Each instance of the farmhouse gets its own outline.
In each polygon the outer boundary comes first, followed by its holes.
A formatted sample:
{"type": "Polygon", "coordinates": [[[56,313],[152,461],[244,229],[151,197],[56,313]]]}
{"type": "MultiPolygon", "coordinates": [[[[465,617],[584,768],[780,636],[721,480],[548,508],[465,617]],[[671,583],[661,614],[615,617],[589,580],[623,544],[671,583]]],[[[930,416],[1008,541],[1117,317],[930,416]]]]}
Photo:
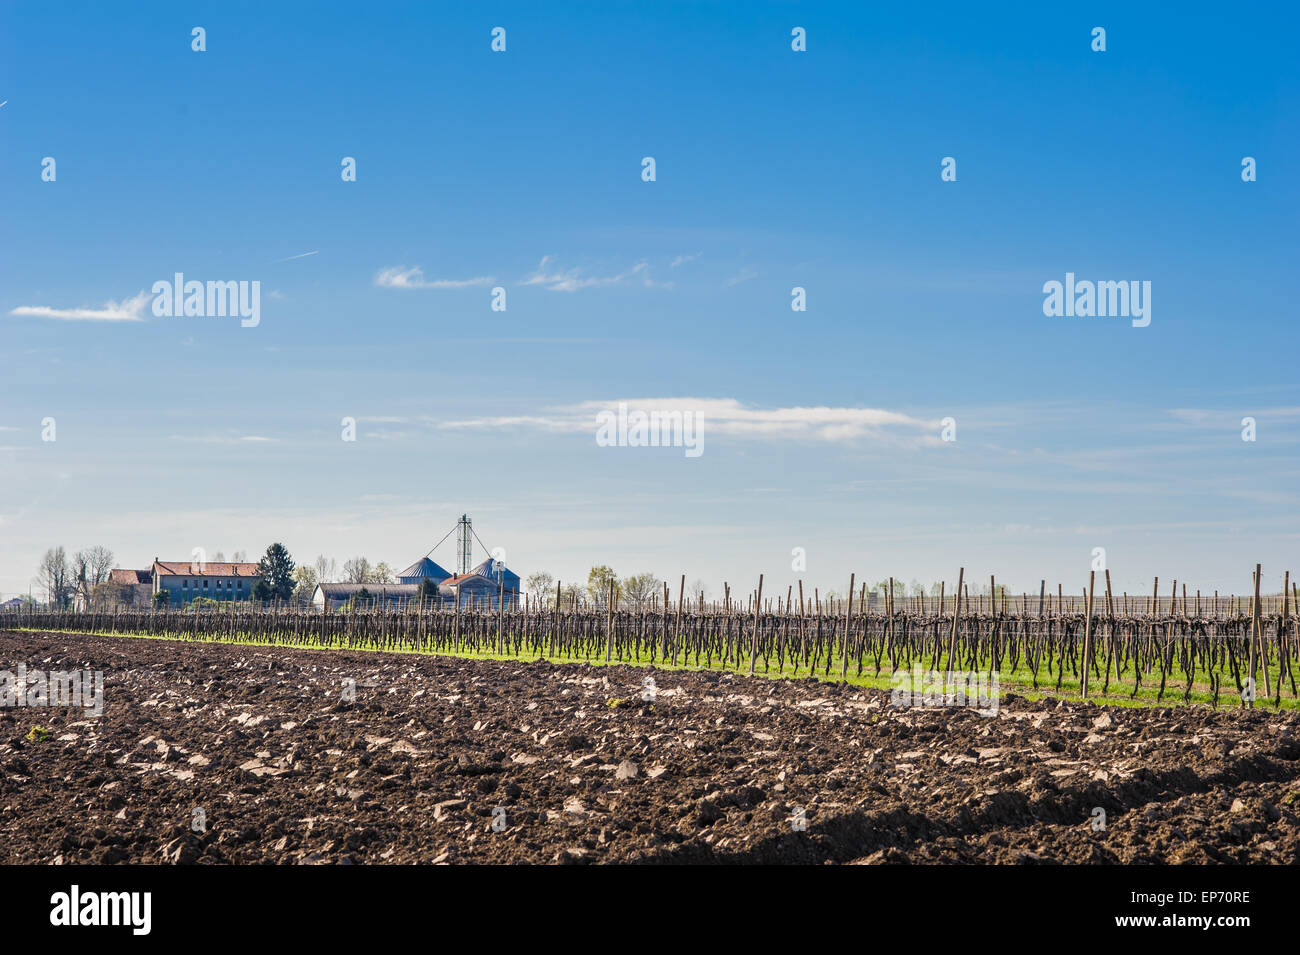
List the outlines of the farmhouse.
{"type": "Polygon", "coordinates": [[[134,572],[151,576],[151,595],[161,592],[167,593],[169,606],[181,606],[199,597],[220,601],[251,599],[253,590],[261,576],[259,564],[250,562],[163,562],[155,559],[150,570],[134,572]]]}

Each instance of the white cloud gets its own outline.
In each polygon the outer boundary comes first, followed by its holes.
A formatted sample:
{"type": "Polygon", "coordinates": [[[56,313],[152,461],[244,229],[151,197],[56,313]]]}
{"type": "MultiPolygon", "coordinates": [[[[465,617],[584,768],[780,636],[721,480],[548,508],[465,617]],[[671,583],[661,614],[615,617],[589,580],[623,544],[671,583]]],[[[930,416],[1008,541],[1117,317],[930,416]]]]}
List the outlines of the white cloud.
{"type": "Polygon", "coordinates": [[[100,308],[86,308],[60,309],[47,306],[21,306],[13,309],[10,314],[14,316],[32,317],[72,321],[144,321],[146,307],[153,297],[143,290],[134,297],[120,301],[110,301],[100,308]]]}
{"type": "Polygon", "coordinates": [[[733,287],[753,279],[757,277],[758,273],[747,267],[743,267],[737,275],[726,280],[725,285],[728,287],[733,287]]]}
{"type": "Polygon", "coordinates": [[[499,416],[444,422],[442,428],[473,430],[521,428],[552,432],[586,433],[594,431],[596,415],[603,411],[617,411],[619,403],[625,403],[630,411],[692,412],[702,418],[709,433],[748,437],[781,437],[818,439],[832,442],[902,433],[927,443],[937,443],[940,423],[882,409],[822,406],[774,408],[752,408],[733,398],[627,398],[611,401],[590,401],[555,407],[540,415],[499,416]]]}
{"type": "Polygon", "coordinates": [[[630,269],[616,275],[603,277],[583,275],[577,267],[563,272],[554,270],[551,256],[543,256],[537,269],[522,280],[521,285],[540,285],[552,291],[572,292],[587,288],[615,285],[632,276],[642,273],[647,267],[645,262],[638,263],[630,269]]]}
{"type": "Polygon", "coordinates": [[[258,435],[208,434],[172,434],[168,439],[187,443],[210,444],[265,443],[277,443],[279,439],[258,435]]]}
{"type": "Polygon", "coordinates": [[[698,258],[700,253],[696,253],[694,254],[684,254],[676,256],[670,263],[670,268],[675,268],[688,263],[698,258]]]}
{"type": "Polygon", "coordinates": [[[1289,418],[1300,417],[1300,406],[1289,406],[1252,408],[1244,405],[1238,411],[1231,411],[1185,408],[1169,409],[1168,414],[1176,420],[1189,425],[1219,428],[1228,428],[1239,427],[1241,418],[1245,416],[1252,416],[1258,418],[1289,418]]]}
{"type": "Polygon", "coordinates": [[[376,286],[387,288],[406,289],[454,289],[485,286],[493,283],[493,277],[483,276],[461,280],[440,279],[436,280],[426,280],[421,267],[385,267],[377,275],[375,279],[376,286]]]}

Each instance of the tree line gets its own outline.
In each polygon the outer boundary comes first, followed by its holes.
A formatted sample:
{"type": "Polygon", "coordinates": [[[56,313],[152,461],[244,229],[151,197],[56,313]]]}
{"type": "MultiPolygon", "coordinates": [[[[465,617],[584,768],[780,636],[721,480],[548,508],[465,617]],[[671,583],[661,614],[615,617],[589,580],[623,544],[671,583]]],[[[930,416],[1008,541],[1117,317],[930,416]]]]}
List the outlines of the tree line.
{"type": "MultiPolygon", "coordinates": [[[[641,610],[653,604],[657,598],[661,599],[666,581],[654,574],[647,572],[620,578],[611,567],[602,564],[591,568],[585,583],[571,582],[560,585],[561,600],[565,606],[584,605],[607,609],[612,588],[616,609],[641,610]]],[[[914,578],[906,585],[901,578],[885,577],[866,587],[867,593],[881,599],[892,590],[895,599],[925,595],[938,598],[942,586],[938,581],[926,586],[914,578]]],[[[536,571],[526,578],[525,589],[535,605],[553,607],[556,599],[556,581],[553,575],[545,571],[536,571]]],[[[709,589],[703,581],[697,578],[685,586],[684,597],[691,602],[709,602],[709,589]]],[[[833,589],[822,593],[819,598],[828,602],[842,600],[843,596],[833,589]]],[[[671,600],[676,600],[678,587],[669,586],[671,600]]],[[[996,590],[999,597],[1006,593],[1006,588],[998,583],[996,590]]],[[[988,595],[988,584],[979,593],[988,595]]]]}
{"type": "MultiPolygon", "coordinates": [[[[341,569],[335,559],[319,554],[311,564],[296,564],[287,548],[279,542],[270,545],[259,561],[259,579],[250,592],[254,601],[310,603],[318,583],[341,582],[383,586],[397,583],[397,570],[385,560],[374,563],[364,556],[356,556],[343,562],[341,569]]],[[[69,555],[63,546],[50,547],[42,557],[33,584],[48,606],[55,608],[71,607],[75,603],[91,609],[108,609],[130,603],[133,596],[128,588],[111,579],[116,557],[108,547],[96,545],[69,555]]],[[[153,597],[154,606],[167,606],[168,594],[163,590],[153,597]]],[[[246,551],[235,551],[231,561],[237,563],[247,562],[246,551]]],[[[219,550],[208,562],[225,563],[227,557],[219,550]]],[[[195,597],[199,603],[218,603],[208,597],[195,597]]],[[[429,597],[436,596],[435,584],[429,597]]]]}
{"type": "Polygon", "coordinates": [[[51,607],[69,607],[79,595],[86,605],[110,605],[119,599],[120,587],[112,582],[111,575],[114,559],[112,551],[102,545],[96,545],[69,556],[62,545],[46,551],[40,562],[35,582],[51,607]]]}
{"type": "MultiPolygon", "coordinates": [[[[259,579],[250,593],[254,601],[309,604],[319,583],[339,582],[378,586],[397,584],[397,570],[384,560],[373,564],[364,555],[347,559],[340,568],[336,560],[319,554],[312,563],[296,564],[283,543],[272,543],[259,561],[259,579]]],[[[75,601],[94,610],[130,602],[130,592],[110,578],[115,556],[109,548],[97,545],[68,556],[63,546],[48,549],[41,561],[35,583],[50,607],[68,607],[75,601]]],[[[612,592],[616,609],[642,610],[661,597],[666,581],[650,571],[620,577],[610,566],[602,564],[591,567],[585,582],[573,581],[561,585],[560,596],[565,606],[582,605],[607,609],[612,592]]],[[[927,595],[938,598],[941,585],[936,582],[927,586],[914,578],[909,583],[887,576],[866,589],[881,598],[892,589],[895,597],[927,595]]],[[[535,606],[553,606],[556,599],[556,579],[543,569],[527,576],[524,587],[535,606]]],[[[709,588],[697,578],[685,587],[685,596],[693,602],[710,600],[709,588]]],[[[426,580],[426,598],[437,598],[437,585],[426,580]]],[[[841,597],[833,589],[820,595],[823,600],[833,601],[841,597]]],[[[166,591],[155,594],[155,605],[166,605],[166,591]]],[[[236,551],[233,562],[246,562],[245,552],[236,551]]],[[[211,561],[225,562],[224,555],[218,551],[211,561]]],[[[216,603],[209,598],[199,597],[195,600],[216,603]]],[[[997,585],[998,596],[1005,590],[997,585]]]]}

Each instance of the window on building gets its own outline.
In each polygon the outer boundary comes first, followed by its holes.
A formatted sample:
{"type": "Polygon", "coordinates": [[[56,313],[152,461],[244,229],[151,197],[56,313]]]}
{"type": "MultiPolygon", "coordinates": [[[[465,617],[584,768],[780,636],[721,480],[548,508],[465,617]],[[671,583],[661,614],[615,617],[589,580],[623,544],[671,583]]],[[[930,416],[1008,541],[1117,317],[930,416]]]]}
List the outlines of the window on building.
{"type": "Polygon", "coordinates": [[[207,590],[209,586],[209,582],[206,578],[203,582],[203,588],[207,590]]]}
{"type": "Polygon", "coordinates": [[[183,579],[182,582],[182,587],[183,589],[187,589],[189,585],[189,580],[187,579],[183,579]]]}

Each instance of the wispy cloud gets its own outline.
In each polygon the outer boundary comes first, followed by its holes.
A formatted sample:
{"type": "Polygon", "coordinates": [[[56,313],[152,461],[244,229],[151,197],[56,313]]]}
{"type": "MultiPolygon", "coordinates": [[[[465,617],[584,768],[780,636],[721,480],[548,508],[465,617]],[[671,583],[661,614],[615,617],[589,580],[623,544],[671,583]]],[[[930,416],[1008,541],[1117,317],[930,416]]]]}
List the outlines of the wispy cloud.
{"type": "Polygon", "coordinates": [[[276,260],[276,263],[280,263],[302,258],[319,254],[319,249],[307,252],[276,260]]]}
{"type": "Polygon", "coordinates": [[[582,289],[615,285],[646,270],[647,264],[642,261],[624,272],[610,276],[597,276],[585,275],[576,267],[563,272],[556,269],[551,256],[543,256],[537,269],[522,280],[521,284],[528,286],[539,285],[553,291],[574,292],[582,289]]]}
{"type": "Polygon", "coordinates": [[[99,308],[84,307],[67,309],[44,306],[21,306],[11,310],[11,316],[44,318],[54,320],[77,321],[144,321],[146,308],[152,297],[149,293],[142,290],[134,297],[118,301],[109,301],[99,308]]]}
{"type": "Polygon", "coordinates": [[[385,268],[378,273],[375,279],[375,285],[384,288],[407,289],[455,289],[486,286],[493,282],[493,277],[483,276],[461,280],[443,279],[429,280],[425,278],[422,268],[398,266],[385,268]]]}
{"type": "Polygon", "coordinates": [[[676,256],[670,263],[670,268],[676,268],[699,258],[699,253],[693,254],[684,254],[676,256]]]}
{"type": "Polygon", "coordinates": [[[758,273],[747,267],[742,267],[738,274],[726,280],[725,287],[732,287],[751,280],[757,277],[758,273]]]}
{"type": "Polygon", "coordinates": [[[278,443],[278,439],[260,435],[206,434],[191,435],[187,434],[174,434],[169,436],[170,440],[188,443],[207,444],[230,444],[251,443],[255,444],[272,443],[278,443]]]}
{"type": "Polygon", "coordinates": [[[597,413],[614,410],[625,403],[629,410],[666,413],[689,411],[702,418],[711,434],[726,434],[742,437],[783,437],[838,441],[890,435],[919,439],[922,444],[938,443],[939,422],[882,409],[822,406],[763,408],[749,406],[734,398],[627,398],[611,401],[594,400],[547,409],[543,414],[497,416],[442,422],[442,428],[472,430],[520,428],[559,433],[593,432],[597,413]]]}
{"type": "Polygon", "coordinates": [[[1179,422],[1190,425],[1220,428],[1232,428],[1237,426],[1243,416],[1251,416],[1261,418],[1291,418],[1300,417],[1300,406],[1289,406],[1254,408],[1243,406],[1239,411],[1232,411],[1186,408],[1170,409],[1168,414],[1179,422]]]}

